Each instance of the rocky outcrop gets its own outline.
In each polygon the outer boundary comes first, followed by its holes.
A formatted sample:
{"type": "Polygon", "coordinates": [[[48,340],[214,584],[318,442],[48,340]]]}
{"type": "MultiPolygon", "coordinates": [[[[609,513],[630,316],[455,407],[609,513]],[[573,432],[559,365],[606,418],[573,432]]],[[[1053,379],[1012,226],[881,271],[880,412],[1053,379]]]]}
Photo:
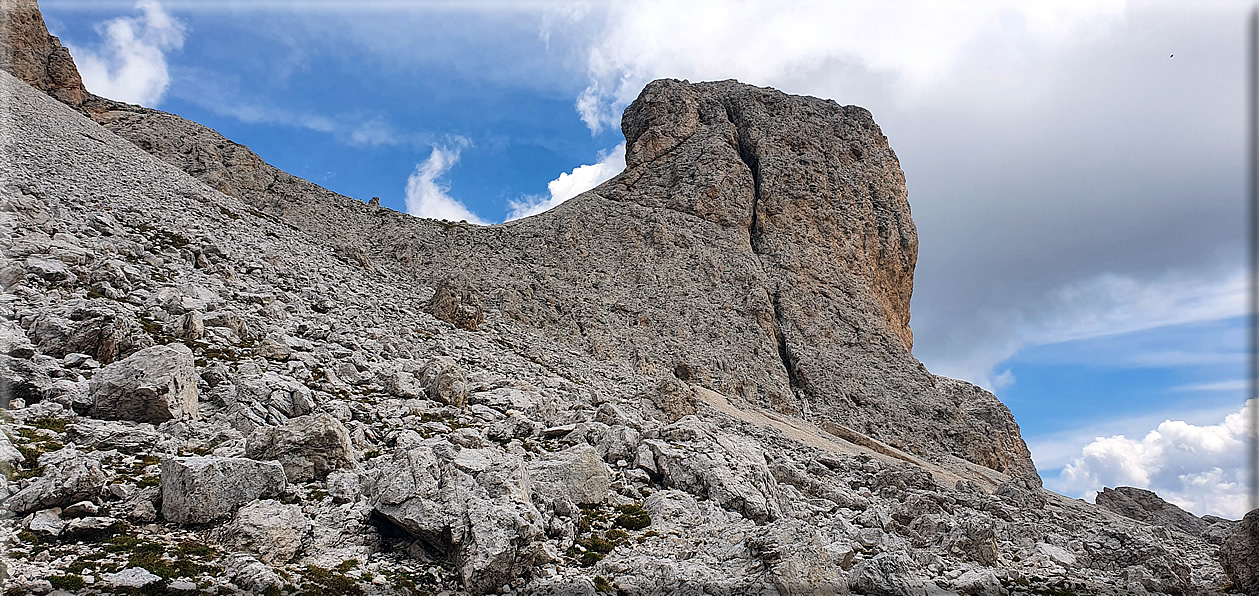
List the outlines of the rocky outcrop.
{"type": "Polygon", "coordinates": [[[1113,489],[1104,487],[1101,492],[1096,495],[1095,502],[1099,506],[1124,516],[1151,524],[1178,530],[1194,536],[1202,536],[1211,524],[1201,518],[1197,517],[1173,504],[1166,502],[1152,491],[1131,487],[1117,487],[1113,489]]]}
{"type": "Polygon", "coordinates": [[[437,286],[432,303],[448,318],[470,309],[493,311],[544,330],[596,356],[623,358],[643,373],[696,383],[763,407],[841,425],[911,451],[927,453],[942,447],[958,457],[1015,475],[1036,475],[1010,412],[988,392],[929,375],[910,353],[909,304],[918,244],[897,159],[867,111],[860,108],[738,84],[657,81],[626,111],[623,126],[629,148],[625,173],[547,213],[500,226],[441,225],[374,208],[286,176],[254,159],[225,158],[211,167],[197,160],[232,144],[195,125],[162,113],[130,109],[97,120],[146,150],[221,189],[229,176],[231,193],[334,246],[367,251],[374,264],[437,286]],[[447,271],[460,271],[458,284],[451,282],[447,271]]]}
{"type": "Polygon", "coordinates": [[[1248,594],[1259,593],[1259,509],[1248,512],[1218,550],[1217,556],[1237,592],[1248,594]]]}
{"type": "Polygon", "coordinates": [[[181,344],[168,344],[144,349],[123,360],[107,366],[96,373],[89,385],[93,404],[91,408],[92,415],[99,418],[128,420],[139,422],[160,423],[170,420],[197,417],[199,392],[192,350],[181,344]]]}
{"type": "Polygon", "coordinates": [[[13,74],[32,86],[73,107],[79,107],[89,96],[83,84],[76,66],[68,50],[62,45],[57,37],[50,35],[39,10],[37,0],[0,0],[0,37],[6,40],[0,47],[0,68],[13,74]]]}

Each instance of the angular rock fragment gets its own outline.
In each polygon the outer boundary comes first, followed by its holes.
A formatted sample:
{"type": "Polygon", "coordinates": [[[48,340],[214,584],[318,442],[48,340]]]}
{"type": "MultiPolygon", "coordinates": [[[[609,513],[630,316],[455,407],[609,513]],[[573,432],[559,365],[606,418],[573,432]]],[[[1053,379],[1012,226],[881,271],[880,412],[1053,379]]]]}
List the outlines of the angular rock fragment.
{"type": "Polygon", "coordinates": [[[660,439],[650,439],[643,442],[652,452],[656,469],[664,484],[714,501],[723,507],[739,512],[755,522],[772,521],[782,516],[784,511],[783,497],[768,467],[764,452],[753,442],[733,435],[716,432],[709,426],[692,417],[684,418],[662,430],[660,439]]]}
{"type": "Polygon", "coordinates": [[[198,392],[196,371],[192,351],[181,343],[149,347],[99,370],[89,383],[93,402],[91,415],[98,418],[128,420],[158,424],[173,419],[196,418],[198,410],[198,392]]]}
{"type": "Polygon", "coordinates": [[[521,458],[495,449],[461,449],[442,439],[429,439],[412,448],[396,452],[380,471],[370,491],[371,502],[376,512],[453,560],[468,591],[480,594],[489,593],[546,559],[542,545],[544,527],[541,516],[532,503],[528,473],[521,458]]]}
{"type": "Polygon", "coordinates": [[[327,413],[320,413],[292,418],[281,426],[260,428],[251,434],[246,444],[245,456],[254,459],[280,461],[290,482],[303,482],[324,477],[331,471],[353,465],[357,460],[347,430],[339,420],[327,413]]]}
{"type": "Polygon", "coordinates": [[[29,485],[11,496],[5,502],[5,506],[14,514],[22,514],[38,509],[66,506],[76,502],[97,497],[107,478],[98,461],[89,455],[68,447],[41,457],[40,463],[44,468],[44,474],[29,485]]]}
{"type": "Polygon", "coordinates": [[[274,565],[287,563],[293,559],[302,548],[303,539],[310,530],[312,523],[298,504],[288,505],[272,500],[259,500],[241,507],[230,522],[215,532],[216,538],[219,543],[237,552],[249,552],[265,563],[274,565]]]}
{"type": "Polygon", "coordinates": [[[426,364],[419,374],[418,381],[425,389],[427,396],[431,399],[456,407],[462,408],[466,406],[468,397],[467,379],[462,369],[451,357],[437,357],[426,364]]]}
{"type": "Polygon", "coordinates": [[[601,503],[607,498],[611,477],[607,466],[594,449],[588,445],[581,445],[564,451],[548,454],[529,462],[528,469],[533,485],[533,490],[550,498],[562,497],[578,505],[593,505],[601,503]]]}
{"type": "Polygon", "coordinates": [[[203,456],[198,457],[176,457],[163,460],[161,466],[161,513],[166,520],[186,524],[203,524],[228,519],[238,507],[260,498],[275,497],[286,487],[284,468],[276,461],[261,462],[246,458],[203,456]]]}

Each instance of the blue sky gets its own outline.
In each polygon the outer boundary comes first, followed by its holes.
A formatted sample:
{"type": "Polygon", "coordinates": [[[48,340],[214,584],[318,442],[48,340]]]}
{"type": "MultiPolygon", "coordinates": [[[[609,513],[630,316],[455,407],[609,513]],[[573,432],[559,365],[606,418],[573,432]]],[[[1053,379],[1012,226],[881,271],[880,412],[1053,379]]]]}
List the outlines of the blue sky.
{"type": "Polygon", "coordinates": [[[746,2],[735,12],[716,2],[677,3],[641,0],[611,4],[576,2],[134,2],[43,0],[49,28],[70,47],[91,91],[173,112],[214,128],[285,170],[362,201],[378,195],[384,205],[414,214],[492,223],[547,208],[614,174],[622,167],[618,114],[649,79],[738,79],[870,108],[901,159],[921,240],[912,313],[917,355],[936,373],[968,379],[996,391],[1014,412],[1049,488],[1086,498],[1103,486],[1141,484],[1197,512],[1239,517],[1247,509],[1237,414],[1244,403],[1243,46],[1246,2],[987,2],[956,6],[913,0],[886,3],[746,2]]]}

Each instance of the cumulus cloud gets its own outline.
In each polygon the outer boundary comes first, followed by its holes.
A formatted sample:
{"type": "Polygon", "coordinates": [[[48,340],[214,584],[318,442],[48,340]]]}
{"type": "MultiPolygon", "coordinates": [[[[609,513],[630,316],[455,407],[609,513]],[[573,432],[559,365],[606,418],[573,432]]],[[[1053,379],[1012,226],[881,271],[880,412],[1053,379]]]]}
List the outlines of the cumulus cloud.
{"type": "Polygon", "coordinates": [[[419,217],[455,221],[465,221],[476,224],[485,225],[489,223],[478,217],[460,202],[449,195],[449,185],[444,179],[445,174],[459,161],[461,150],[471,144],[465,139],[456,136],[451,145],[433,145],[431,154],[425,161],[417,165],[416,169],[408,178],[405,194],[406,209],[409,214],[419,217]]]}
{"type": "Polygon", "coordinates": [[[555,179],[548,183],[549,196],[527,197],[519,201],[511,201],[507,221],[542,213],[598,185],[622,172],[625,167],[625,143],[621,143],[609,151],[600,152],[598,163],[579,166],[570,172],[562,173],[555,179]]]}
{"type": "Polygon", "coordinates": [[[577,101],[578,112],[593,132],[615,126],[620,113],[647,81],[660,77],[709,79],[732,77],[757,84],[778,86],[842,65],[852,65],[890,79],[903,95],[926,96],[938,82],[948,80],[959,61],[972,58],[981,45],[1004,61],[1018,62],[1025,47],[1069,44],[1085,34],[1098,34],[1122,16],[1126,0],[1082,0],[1052,3],[1053,7],[1013,0],[992,0],[954,5],[921,0],[868,3],[809,0],[788,6],[778,2],[742,2],[735,10],[722,0],[700,0],[680,4],[666,0],[645,0],[609,4],[602,29],[586,52],[585,61],[590,83],[577,101]],[[1005,52],[1013,42],[1019,51],[1005,52]]]}
{"type": "Polygon", "coordinates": [[[1076,458],[1064,467],[1059,478],[1050,480],[1047,484],[1052,489],[1091,500],[1104,487],[1131,486],[1153,490],[1166,500],[1198,515],[1210,514],[1239,520],[1251,507],[1247,480],[1247,445],[1256,438],[1250,423],[1253,408],[1259,407],[1252,398],[1238,411],[1230,414],[1217,424],[1196,425],[1180,420],[1165,420],[1139,440],[1122,435],[1098,437],[1084,447],[1076,458]]]}
{"type": "Polygon", "coordinates": [[[103,39],[98,45],[90,47],[68,44],[86,87],[99,95],[126,102],[152,106],[160,102],[170,83],[166,56],[168,52],[180,49],[183,45],[185,28],[182,22],[170,16],[156,0],[141,0],[134,6],[141,14],[135,17],[119,17],[100,24],[95,28],[103,39]]]}

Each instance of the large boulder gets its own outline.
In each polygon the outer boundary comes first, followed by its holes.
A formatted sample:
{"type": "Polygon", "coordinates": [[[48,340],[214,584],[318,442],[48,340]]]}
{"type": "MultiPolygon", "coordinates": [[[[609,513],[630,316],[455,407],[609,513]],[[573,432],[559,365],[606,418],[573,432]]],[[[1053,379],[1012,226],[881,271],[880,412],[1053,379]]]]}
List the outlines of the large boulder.
{"type": "Polygon", "coordinates": [[[376,512],[432,548],[449,556],[456,566],[467,589],[477,595],[492,592],[547,559],[543,546],[545,523],[532,503],[529,476],[522,458],[494,448],[462,449],[441,438],[433,438],[394,453],[391,460],[382,466],[370,490],[371,503],[376,512]]]}
{"type": "Polygon", "coordinates": [[[246,456],[255,459],[280,461],[290,482],[302,482],[325,477],[330,471],[354,465],[356,458],[347,430],[339,420],[326,413],[294,417],[281,426],[260,428],[249,437],[246,446],[246,456]]]}
{"type": "Polygon", "coordinates": [[[161,513],[166,520],[186,524],[203,524],[228,519],[238,507],[258,499],[277,496],[286,486],[284,467],[277,461],[262,462],[247,458],[203,456],[199,457],[177,457],[163,460],[161,466],[161,489],[162,498],[161,513]]]}
{"type": "Polygon", "coordinates": [[[312,521],[303,513],[301,505],[285,504],[269,499],[252,502],[239,509],[231,521],[215,533],[217,541],[236,552],[248,552],[254,554],[261,561],[272,564],[282,564],[290,562],[301,549],[305,536],[311,531],[312,521]]]}
{"type": "Polygon", "coordinates": [[[1251,594],[1259,592],[1259,509],[1255,509],[1246,514],[1217,552],[1217,556],[1228,577],[1233,582],[1236,592],[1251,594]]]}
{"type": "Polygon", "coordinates": [[[764,451],[754,441],[718,431],[711,425],[692,416],[684,418],[660,431],[660,437],[643,441],[653,456],[646,464],[666,485],[715,502],[724,508],[740,513],[749,519],[759,523],[777,520],[791,508],[784,503],[783,495],[769,468],[764,451]]]}
{"type": "Polygon", "coordinates": [[[124,359],[100,369],[91,380],[89,387],[93,402],[90,415],[97,418],[128,420],[158,424],[173,419],[196,418],[198,409],[198,391],[195,364],[191,349],[181,344],[170,344],[150,347],[139,351],[124,359]]]}
{"type": "Polygon", "coordinates": [[[88,454],[69,447],[41,456],[39,463],[45,470],[43,475],[30,484],[7,499],[5,505],[12,513],[20,515],[35,510],[69,505],[76,502],[96,498],[107,480],[99,461],[88,454]]]}
{"type": "Polygon", "coordinates": [[[467,406],[468,394],[467,381],[466,376],[461,367],[451,358],[442,356],[435,358],[428,362],[420,372],[418,380],[429,398],[453,406],[461,408],[467,406]]]}
{"type": "Polygon", "coordinates": [[[607,498],[611,477],[607,466],[594,448],[585,443],[576,447],[563,451],[544,455],[529,462],[528,469],[533,485],[533,489],[538,493],[555,497],[562,497],[577,505],[592,505],[601,503],[607,498]]]}

